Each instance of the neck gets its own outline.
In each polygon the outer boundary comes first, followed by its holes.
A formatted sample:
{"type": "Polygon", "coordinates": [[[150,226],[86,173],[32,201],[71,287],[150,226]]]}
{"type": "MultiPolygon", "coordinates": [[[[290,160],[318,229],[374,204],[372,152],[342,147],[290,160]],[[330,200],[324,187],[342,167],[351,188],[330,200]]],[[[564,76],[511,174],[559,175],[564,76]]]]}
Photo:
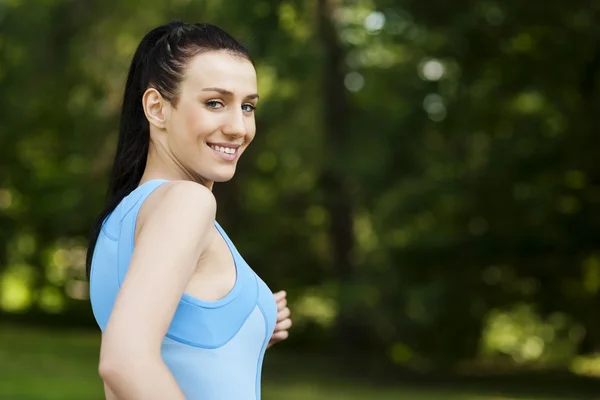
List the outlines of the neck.
{"type": "Polygon", "coordinates": [[[163,148],[158,147],[151,141],[149,148],[148,156],[146,166],[142,177],[140,183],[141,184],[154,179],[177,180],[182,180],[193,181],[203,185],[212,190],[214,182],[205,179],[187,168],[172,155],[167,153],[163,148]]]}

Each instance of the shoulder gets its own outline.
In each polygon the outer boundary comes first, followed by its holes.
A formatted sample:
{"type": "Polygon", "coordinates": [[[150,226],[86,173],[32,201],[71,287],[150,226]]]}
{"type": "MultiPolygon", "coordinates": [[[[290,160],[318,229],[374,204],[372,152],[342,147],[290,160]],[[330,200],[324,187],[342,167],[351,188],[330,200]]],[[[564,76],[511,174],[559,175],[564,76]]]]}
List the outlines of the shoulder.
{"type": "Polygon", "coordinates": [[[163,219],[165,218],[190,222],[204,222],[211,223],[215,220],[217,207],[215,198],[213,194],[209,189],[202,185],[191,181],[172,181],[164,184],[155,191],[144,203],[140,211],[138,225],[143,225],[148,219],[163,219]]]}
{"type": "Polygon", "coordinates": [[[189,181],[173,181],[165,184],[162,192],[161,207],[174,207],[180,211],[182,207],[187,211],[201,211],[205,212],[216,213],[216,201],[212,192],[204,186],[195,182],[189,181]]]}

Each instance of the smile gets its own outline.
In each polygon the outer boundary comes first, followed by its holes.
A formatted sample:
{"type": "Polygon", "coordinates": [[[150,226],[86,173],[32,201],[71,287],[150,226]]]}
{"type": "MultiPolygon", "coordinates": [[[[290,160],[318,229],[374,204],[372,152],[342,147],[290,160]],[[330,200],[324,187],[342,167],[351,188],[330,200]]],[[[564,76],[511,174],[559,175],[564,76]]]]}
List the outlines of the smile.
{"type": "Polygon", "coordinates": [[[223,143],[215,144],[207,143],[210,148],[219,156],[225,160],[232,161],[236,159],[238,155],[238,150],[241,145],[235,144],[227,144],[223,143]]]}

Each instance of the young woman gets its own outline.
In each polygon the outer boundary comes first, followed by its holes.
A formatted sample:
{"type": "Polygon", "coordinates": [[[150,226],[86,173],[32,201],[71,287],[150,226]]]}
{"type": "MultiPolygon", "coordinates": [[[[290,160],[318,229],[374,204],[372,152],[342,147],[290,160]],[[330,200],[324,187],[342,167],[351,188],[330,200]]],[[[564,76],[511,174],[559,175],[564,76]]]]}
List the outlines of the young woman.
{"type": "Polygon", "coordinates": [[[287,337],[291,322],[284,292],[274,294],[246,263],[215,219],[216,203],[211,190],[214,182],[225,182],[233,177],[237,162],[256,134],[254,111],[258,100],[256,71],[246,49],[228,34],[214,25],[175,22],[153,29],[141,41],[132,61],[125,88],[116,156],[113,168],[109,203],[95,225],[88,252],[91,300],[95,317],[103,333],[99,367],[108,399],[130,400],[259,400],[263,354],[268,346],[287,337]]]}

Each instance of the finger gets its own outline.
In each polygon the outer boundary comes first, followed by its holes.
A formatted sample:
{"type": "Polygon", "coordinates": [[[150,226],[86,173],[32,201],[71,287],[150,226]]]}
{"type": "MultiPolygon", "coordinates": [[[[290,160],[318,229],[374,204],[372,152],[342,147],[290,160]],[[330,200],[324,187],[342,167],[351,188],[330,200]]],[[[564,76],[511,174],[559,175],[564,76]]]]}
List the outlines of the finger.
{"type": "Polygon", "coordinates": [[[280,331],[274,333],[268,343],[267,348],[269,348],[273,345],[288,338],[289,336],[289,332],[287,331],[280,331]]]}
{"type": "Polygon", "coordinates": [[[279,310],[281,310],[287,306],[287,300],[286,298],[282,298],[284,299],[278,301],[277,304],[278,311],[279,310]]]}
{"type": "Polygon", "coordinates": [[[274,341],[278,341],[287,339],[289,335],[289,332],[287,331],[280,331],[274,333],[271,339],[272,343],[274,341]]]}
{"type": "Polygon", "coordinates": [[[287,293],[283,290],[275,293],[274,292],[274,296],[277,303],[278,302],[286,297],[287,293]]]}
{"type": "Polygon", "coordinates": [[[292,320],[288,318],[276,324],[275,329],[276,332],[281,331],[287,330],[287,329],[291,328],[292,324],[292,320]]]}
{"type": "Polygon", "coordinates": [[[291,313],[289,308],[285,307],[280,311],[278,312],[277,317],[277,321],[281,321],[285,319],[290,317],[291,313]]]}

